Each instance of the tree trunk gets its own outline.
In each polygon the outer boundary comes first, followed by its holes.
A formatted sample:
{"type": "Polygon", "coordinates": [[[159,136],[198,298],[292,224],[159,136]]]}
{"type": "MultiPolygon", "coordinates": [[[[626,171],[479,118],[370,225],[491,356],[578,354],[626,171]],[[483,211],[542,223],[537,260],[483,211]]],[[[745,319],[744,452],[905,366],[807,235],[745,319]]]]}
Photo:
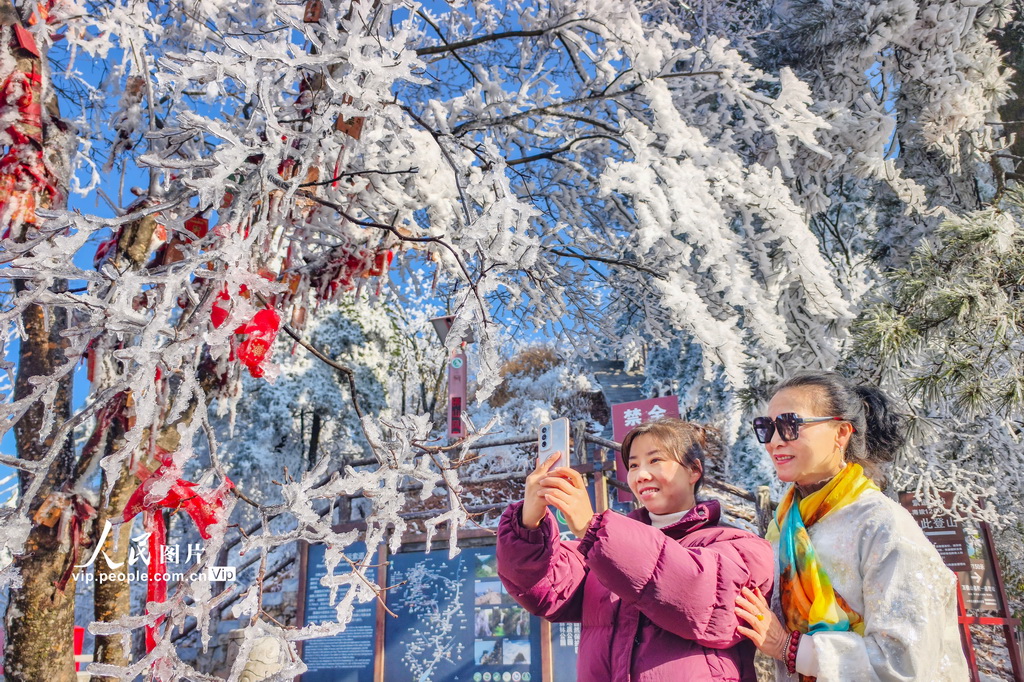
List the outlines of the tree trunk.
{"type": "Polygon", "coordinates": [[[34,531],[25,548],[31,553],[16,562],[23,577],[23,587],[12,591],[6,619],[7,635],[4,675],[9,682],[73,682],[76,678],[73,658],[74,594],[75,580],[70,581],[65,592],[58,592],[53,583],[62,575],[66,553],[46,549],[51,540],[34,531]]]}
{"type": "MultiPolygon", "coordinates": [[[[101,549],[114,564],[121,564],[120,568],[111,569],[101,553],[93,564],[94,578],[94,619],[100,622],[112,622],[131,613],[131,586],[129,581],[114,579],[120,573],[129,574],[128,561],[132,523],[125,523],[107,536],[101,549]]],[[[107,502],[96,521],[96,538],[101,533],[107,520],[114,522],[120,520],[131,496],[141,482],[131,471],[130,459],[125,464],[107,502]]],[[[134,660],[131,636],[114,635],[96,637],[94,662],[128,667],[134,660]]],[[[197,402],[192,401],[179,419],[161,429],[155,443],[169,453],[180,448],[179,425],[192,420],[197,402]]],[[[116,418],[111,425],[105,454],[124,448],[124,421],[116,418]]],[[[211,374],[204,373],[200,375],[201,383],[208,394],[211,389],[211,374]]],[[[110,678],[94,675],[91,682],[103,682],[110,678]]]]}
{"type": "MultiPolygon", "coordinates": [[[[128,555],[132,524],[124,524],[110,533],[101,548],[114,564],[122,564],[121,569],[110,569],[102,553],[93,565],[94,577],[94,620],[101,622],[111,622],[130,614],[130,581],[115,579],[118,572],[127,573],[128,555]]],[[[106,520],[119,520],[131,494],[139,484],[138,478],[131,473],[127,462],[113,488],[108,505],[101,511],[96,523],[101,533],[106,520]]],[[[94,661],[111,665],[126,666],[130,664],[131,654],[131,637],[114,636],[96,636],[94,661]]],[[[94,676],[92,682],[103,682],[110,678],[94,676]]],[[[117,443],[118,438],[114,438],[112,442],[117,443]]]]}
{"type": "MultiPolygon", "coordinates": [[[[4,673],[8,681],[42,682],[74,682],[73,642],[75,583],[73,576],[62,591],[57,586],[66,569],[70,553],[61,547],[58,522],[49,526],[34,522],[23,553],[13,560],[23,581],[20,588],[12,589],[5,620],[7,638],[4,653],[4,673]]],[[[14,394],[16,401],[32,393],[35,378],[55,375],[65,360],[67,341],[63,334],[70,326],[66,309],[28,305],[21,314],[25,334],[21,340],[14,394]]],[[[5,126],[17,127],[27,142],[8,143],[10,151],[19,153],[23,164],[30,164],[33,154],[41,152],[47,180],[53,192],[35,191],[36,207],[61,208],[67,199],[67,177],[53,177],[49,168],[68,168],[63,134],[55,98],[52,93],[41,112],[17,111],[16,120],[5,119],[5,126]]],[[[28,461],[40,461],[55,443],[56,432],[71,416],[72,377],[69,372],[59,379],[54,400],[37,400],[14,426],[18,457],[28,461]],[[44,429],[48,417],[53,419],[52,427],[44,429]]],[[[19,46],[11,26],[21,22],[9,0],[0,0],[0,23],[10,42],[0,46],[13,70],[25,74],[39,74],[45,80],[49,74],[42,59],[19,46]]],[[[47,471],[39,494],[27,503],[32,517],[53,491],[64,491],[74,472],[74,446],[70,435],[60,446],[58,458],[47,471]]],[[[67,282],[14,280],[14,291],[20,296],[31,287],[48,287],[56,291],[67,289],[67,282]]],[[[34,214],[19,225],[2,225],[18,241],[25,241],[36,230],[34,214]]],[[[5,116],[12,113],[12,100],[4,98],[5,116]]],[[[23,473],[21,480],[22,494],[26,491],[29,480],[23,473]]],[[[38,86],[37,94],[50,93],[49,88],[38,86]]]]}
{"type": "Polygon", "coordinates": [[[1010,167],[1005,172],[1005,178],[1024,186],[1024,44],[1024,2],[1016,3],[1017,13],[1013,21],[1004,30],[994,32],[993,38],[1001,51],[1006,55],[1005,60],[1007,65],[1016,71],[1011,81],[1011,96],[999,109],[1000,120],[1004,122],[1006,136],[1012,134],[1015,138],[1013,144],[1009,146],[1002,158],[1006,162],[1002,168],[1010,167]]]}
{"type": "MultiPolygon", "coordinates": [[[[55,585],[62,576],[70,555],[60,547],[56,523],[53,528],[36,523],[30,532],[24,554],[14,559],[24,583],[19,589],[12,590],[6,617],[5,675],[7,680],[31,682],[72,682],[75,678],[73,659],[73,640],[75,581],[71,579],[62,593],[55,585]]],[[[33,305],[25,310],[22,317],[26,335],[21,341],[19,364],[15,387],[16,399],[31,392],[31,377],[50,375],[63,359],[64,341],[59,334],[67,327],[66,313],[61,310],[49,310],[33,305]]],[[[53,444],[53,431],[70,417],[71,379],[62,379],[53,405],[34,404],[14,427],[19,458],[39,461],[53,444]],[[44,439],[40,440],[46,410],[55,412],[55,426],[44,439]]],[[[29,508],[34,514],[48,494],[69,480],[74,464],[70,438],[57,461],[46,474],[46,483],[29,508]]],[[[16,281],[16,291],[24,290],[25,284],[16,281]]]]}

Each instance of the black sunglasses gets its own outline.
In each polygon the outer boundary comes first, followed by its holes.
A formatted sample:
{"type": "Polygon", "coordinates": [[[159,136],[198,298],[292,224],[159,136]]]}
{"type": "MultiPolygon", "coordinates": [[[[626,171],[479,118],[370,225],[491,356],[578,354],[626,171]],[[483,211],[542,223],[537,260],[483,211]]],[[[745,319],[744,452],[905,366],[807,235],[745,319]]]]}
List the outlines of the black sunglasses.
{"type": "Polygon", "coordinates": [[[769,417],[755,417],[752,422],[755,435],[759,443],[765,444],[770,442],[777,430],[783,441],[793,441],[799,437],[799,427],[805,424],[833,421],[847,421],[840,417],[801,417],[795,413],[785,413],[780,415],[773,420],[769,417]]]}

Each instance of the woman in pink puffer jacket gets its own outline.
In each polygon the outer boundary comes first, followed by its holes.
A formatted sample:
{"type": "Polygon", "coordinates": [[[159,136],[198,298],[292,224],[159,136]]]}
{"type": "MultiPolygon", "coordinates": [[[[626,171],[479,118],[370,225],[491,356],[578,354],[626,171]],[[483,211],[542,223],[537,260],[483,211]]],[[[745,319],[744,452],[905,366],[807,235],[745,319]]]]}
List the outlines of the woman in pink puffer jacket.
{"type": "Polygon", "coordinates": [[[551,621],[583,623],[578,660],[578,682],[669,682],[715,680],[755,682],[753,645],[738,633],[734,605],[743,586],[771,592],[774,559],[769,544],[749,532],[721,525],[718,501],[695,502],[703,471],[704,454],[722,447],[714,430],[669,418],[637,427],[625,437],[621,453],[628,468],[630,488],[644,507],[625,516],[609,511],[594,515],[582,476],[570,468],[550,469],[558,454],[541,463],[527,479],[525,499],[505,511],[500,522],[497,550],[499,574],[508,592],[528,611],[551,621]],[[562,541],[548,504],[560,510],[579,541],[562,541]]]}

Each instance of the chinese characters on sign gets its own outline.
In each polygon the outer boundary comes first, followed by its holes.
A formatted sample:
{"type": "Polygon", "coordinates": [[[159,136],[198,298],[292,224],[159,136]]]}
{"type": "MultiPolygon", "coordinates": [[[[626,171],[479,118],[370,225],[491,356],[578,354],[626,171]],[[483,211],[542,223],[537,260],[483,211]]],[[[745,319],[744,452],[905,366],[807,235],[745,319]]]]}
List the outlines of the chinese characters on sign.
{"type": "Polygon", "coordinates": [[[646,416],[642,407],[635,407],[623,410],[623,420],[625,427],[632,428],[647,422],[660,419],[668,414],[669,410],[659,404],[655,404],[646,411],[646,416]]]}
{"type": "MultiPolygon", "coordinates": [[[[969,570],[968,550],[963,527],[951,516],[944,514],[933,508],[917,503],[912,494],[904,492],[900,494],[900,502],[912,515],[939,553],[947,567],[954,572],[969,570]]],[[[942,496],[947,509],[952,503],[952,495],[947,493],[942,496]]]]}
{"type": "Polygon", "coordinates": [[[557,671],[556,678],[559,682],[576,682],[577,660],[581,634],[581,624],[573,622],[552,624],[552,639],[551,654],[553,661],[553,668],[557,671]]]}
{"type": "MultiPolygon", "coordinates": [[[[964,601],[964,608],[971,613],[993,612],[1003,613],[1003,606],[996,580],[992,558],[980,528],[974,523],[962,523],[938,510],[917,503],[912,493],[900,493],[900,502],[912,515],[939,553],[947,567],[957,574],[964,601]]],[[[952,493],[943,493],[942,497],[946,508],[952,507],[952,493]]]]}

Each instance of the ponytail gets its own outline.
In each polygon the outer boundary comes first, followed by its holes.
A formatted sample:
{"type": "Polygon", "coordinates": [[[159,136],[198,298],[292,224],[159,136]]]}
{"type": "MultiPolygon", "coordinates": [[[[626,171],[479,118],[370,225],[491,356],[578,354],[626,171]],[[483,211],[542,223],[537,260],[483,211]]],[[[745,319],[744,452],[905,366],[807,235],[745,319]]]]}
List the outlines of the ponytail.
{"type": "Polygon", "coordinates": [[[886,394],[876,387],[861,384],[854,389],[864,406],[866,423],[865,435],[867,458],[878,462],[893,462],[906,441],[906,432],[905,417],[894,409],[893,403],[886,394]]]}

